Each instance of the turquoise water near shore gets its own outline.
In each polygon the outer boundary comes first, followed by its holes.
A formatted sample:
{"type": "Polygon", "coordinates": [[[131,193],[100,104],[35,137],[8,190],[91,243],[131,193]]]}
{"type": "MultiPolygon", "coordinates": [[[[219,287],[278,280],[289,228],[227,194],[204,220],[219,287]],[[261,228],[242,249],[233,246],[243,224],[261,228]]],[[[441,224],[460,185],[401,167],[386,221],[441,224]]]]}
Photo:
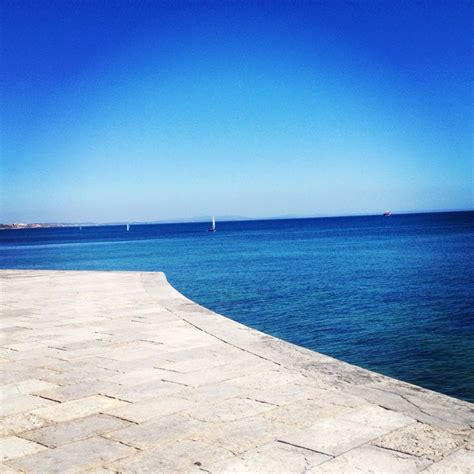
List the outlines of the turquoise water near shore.
{"type": "Polygon", "coordinates": [[[207,233],[208,223],[144,225],[133,225],[128,233],[123,226],[14,230],[0,232],[0,268],[164,271],[172,284],[185,295],[209,308],[247,325],[289,341],[375,371],[470,401],[474,398],[474,212],[398,215],[387,218],[375,216],[230,222],[218,222],[218,233],[207,233]]]}

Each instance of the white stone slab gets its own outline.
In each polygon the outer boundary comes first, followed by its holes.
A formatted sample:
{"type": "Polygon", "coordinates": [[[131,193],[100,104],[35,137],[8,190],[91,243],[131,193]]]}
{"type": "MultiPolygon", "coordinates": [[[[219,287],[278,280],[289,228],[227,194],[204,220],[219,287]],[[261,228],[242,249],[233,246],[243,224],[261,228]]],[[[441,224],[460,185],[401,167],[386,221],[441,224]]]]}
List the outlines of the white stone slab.
{"type": "Polygon", "coordinates": [[[40,407],[48,407],[56,405],[55,401],[48,400],[37,396],[31,395],[21,395],[17,397],[8,398],[0,403],[0,417],[2,417],[19,414],[30,411],[36,409],[40,407]]]}
{"type": "Polygon", "coordinates": [[[414,423],[399,430],[390,433],[374,442],[377,446],[425,458],[430,460],[436,462],[465,445],[467,440],[466,435],[452,433],[423,423],[414,423]]]}
{"type": "Polygon", "coordinates": [[[51,424],[50,420],[46,420],[39,417],[30,413],[23,413],[19,414],[10,416],[0,419],[0,436],[7,436],[16,434],[20,434],[26,431],[39,428],[51,424]]]}
{"type": "Polygon", "coordinates": [[[42,451],[48,449],[38,444],[18,437],[13,436],[0,439],[0,450],[1,462],[3,462],[42,451]]]}
{"type": "Polygon", "coordinates": [[[144,472],[175,473],[188,472],[194,469],[199,470],[200,467],[217,461],[231,457],[232,453],[222,448],[197,441],[187,440],[182,440],[177,442],[161,446],[158,448],[149,449],[123,461],[116,462],[106,467],[113,471],[123,473],[139,473],[144,472]]]}
{"type": "Polygon", "coordinates": [[[280,407],[276,407],[272,410],[267,412],[264,416],[268,419],[283,422],[297,429],[311,426],[316,422],[324,419],[334,417],[342,414],[352,409],[343,406],[331,404],[328,400],[299,400],[280,407]]]}
{"type": "Polygon", "coordinates": [[[206,404],[190,410],[186,410],[185,413],[193,418],[209,423],[226,422],[234,421],[252,416],[269,411],[276,408],[272,405],[247,398],[232,398],[210,404],[206,404]]]}
{"type": "Polygon", "coordinates": [[[385,474],[414,474],[419,472],[429,464],[427,460],[408,455],[371,446],[363,446],[347,452],[314,468],[308,470],[309,473],[322,474],[350,474],[357,473],[378,474],[382,472],[385,474]]]}
{"type": "Polygon", "coordinates": [[[45,419],[57,422],[68,421],[73,419],[104,412],[127,405],[127,403],[122,401],[103,396],[96,395],[76,400],[56,404],[51,406],[32,411],[33,414],[45,419]]]}
{"type": "Polygon", "coordinates": [[[111,416],[101,414],[99,415],[93,415],[60,423],[56,423],[46,427],[29,431],[22,434],[22,437],[52,448],[91,437],[100,435],[123,428],[130,425],[127,421],[111,416]]]}
{"type": "Polygon", "coordinates": [[[25,456],[21,458],[11,461],[11,465],[27,472],[39,472],[51,474],[77,473],[85,470],[98,468],[108,463],[134,455],[136,450],[119,443],[97,437],[60,446],[55,449],[48,449],[42,452],[29,456],[25,456]]]}
{"type": "Polygon", "coordinates": [[[226,460],[209,465],[204,465],[205,471],[215,474],[233,473],[234,474],[248,473],[259,474],[269,473],[288,474],[299,474],[305,472],[309,472],[311,469],[332,458],[326,455],[312,451],[287,445],[277,442],[272,442],[261,447],[250,450],[239,456],[234,456],[226,460]]]}
{"type": "Polygon", "coordinates": [[[474,474],[474,451],[466,449],[461,449],[446,457],[440,461],[429,466],[424,472],[428,474],[444,474],[448,473],[457,474],[474,474]]]}
{"type": "Polygon", "coordinates": [[[141,449],[146,449],[172,442],[177,440],[190,439],[196,439],[199,433],[202,433],[206,427],[205,423],[177,414],[153,419],[141,424],[135,425],[106,434],[105,437],[141,449]]]}
{"type": "Polygon", "coordinates": [[[57,388],[57,385],[53,384],[40,380],[32,379],[24,380],[19,382],[0,386],[0,397],[2,400],[13,397],[16,397],[20,395],[30,394],[43,391],[52,389],[57,388]]]}
{"type": "Polygon", "coordinates": [[[294,431],[287,424],[270,420],[261,415],[242,419],[236,421],[210,424],[204,424],[205,429],[199,432],[196,439],[212,444],[221,446],[237,454],[243,453],[248,450],[268,443],[276,440],[294,431]]]}
{"type": "Polygon", "coordinates": [[[108,413],[117,417],[137,423],[141,423],[148,420],[180,412],[187,409],[194,404],[193,402],[180,398],[170,396],[147,400],[124,406],[107,412],[108,413]]]}
{"type": "Polygon", "coordinates": [[[336,456],[375,439],[386,431],[378,427],[373,427],[339,419],[330,418],[326,418],[313,424],[310,428],[304,429],[287,436],[280,437],[279,440],[292,445],[312,450],[329,455],[336,456]]]}

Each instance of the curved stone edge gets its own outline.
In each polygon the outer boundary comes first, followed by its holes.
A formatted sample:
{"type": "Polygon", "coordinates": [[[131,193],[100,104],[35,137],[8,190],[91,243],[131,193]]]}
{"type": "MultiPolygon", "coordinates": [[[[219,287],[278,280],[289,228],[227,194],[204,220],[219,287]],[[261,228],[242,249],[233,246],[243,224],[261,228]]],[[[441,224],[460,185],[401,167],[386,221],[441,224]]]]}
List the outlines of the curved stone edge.
{"type": "Polygon", "coordinates": [[[241,350],[270,361],[287,369],[297,371],[317,384],[329,386],[357,396],[386,409],[403,413],[419,421],[443,428],[462,432],[471,431],[474,427],[474,404],[373,372],[282,340],[246,326],[208,309],[189,299],[174,288],[168,281],[163,272],[140,272],[140,278],[144,289],[151,298],[179,318],[197,329],[241,350]]]}

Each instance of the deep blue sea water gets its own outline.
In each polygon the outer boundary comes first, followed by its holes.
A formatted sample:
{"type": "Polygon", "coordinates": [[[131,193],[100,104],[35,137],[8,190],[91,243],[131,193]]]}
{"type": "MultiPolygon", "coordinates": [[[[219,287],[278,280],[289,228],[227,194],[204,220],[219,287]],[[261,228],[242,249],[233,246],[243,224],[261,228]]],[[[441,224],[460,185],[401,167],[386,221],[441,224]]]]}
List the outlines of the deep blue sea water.
{"type": "Polygon", "coordinates": [[[0,268],[164,271],[172,284],[185,295],[209,308],[252,327],[303,346],[378,372],[474,402],[474,212],[398,215],[387,218],[380,216],[229,222],[220,222],[216,233],[208,233],[208,223],[145,225],[133,225],[128,233],[123,226],[40,229],[1,231],[0,236],[0,268]]]}

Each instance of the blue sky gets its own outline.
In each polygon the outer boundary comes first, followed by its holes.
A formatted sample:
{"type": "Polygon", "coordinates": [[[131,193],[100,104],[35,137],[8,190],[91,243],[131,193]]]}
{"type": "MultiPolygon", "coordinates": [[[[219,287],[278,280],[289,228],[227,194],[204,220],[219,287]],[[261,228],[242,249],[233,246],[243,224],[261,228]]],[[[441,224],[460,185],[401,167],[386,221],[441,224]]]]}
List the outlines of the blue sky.
{"type": "Polygon", "coordinates": [[[230,2],[98,0],[64,1],[5,0],[2,13],[2,206],[0,221],[9,222],[156,220],[209,215],[273,216],[286,215],[338,215],[423,210],[468,209],[473,207],[473,124],[472,1],[398,2],[366,1],[230,2]]]}

